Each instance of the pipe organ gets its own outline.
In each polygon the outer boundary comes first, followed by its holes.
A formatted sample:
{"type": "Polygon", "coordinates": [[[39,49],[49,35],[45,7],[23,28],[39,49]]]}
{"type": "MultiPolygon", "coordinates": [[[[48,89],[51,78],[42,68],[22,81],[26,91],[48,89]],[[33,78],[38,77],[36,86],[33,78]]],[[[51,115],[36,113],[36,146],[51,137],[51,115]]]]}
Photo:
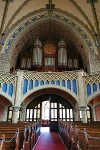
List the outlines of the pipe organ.
{"type": "Polygon", "coordinates": [[[38,66],[36,67],[41,66],[42,66],[42,44],[40,40],[38,39],[36,39],[36,41],[34,43],[33,55],[32,64],[34,66],[38,66]]]}
{"type": "Polygon", "coordinates": [[[20,59],[20,64],[19,68],[22,69],[44,72],[53,72],[66,71],[77,70],[79,69],[79,65],[78,54],[73,54],[67,49],[66,42],[62,39],[60,40],[58,44],[53,42],[54,41],[49,40],[46,42],[42,44],[40,40],[40,39],[37,38],[34,43],[34,48],[30,51],[26,53],[22,53],[20,59]]]}
{"type": "Polygon", "coordinates": [[[67,65],[67,55],[66,44],[64,40],[62,39],[61,39],[58,44],[58,66],[62,67],[66,67],[67,65]]]}

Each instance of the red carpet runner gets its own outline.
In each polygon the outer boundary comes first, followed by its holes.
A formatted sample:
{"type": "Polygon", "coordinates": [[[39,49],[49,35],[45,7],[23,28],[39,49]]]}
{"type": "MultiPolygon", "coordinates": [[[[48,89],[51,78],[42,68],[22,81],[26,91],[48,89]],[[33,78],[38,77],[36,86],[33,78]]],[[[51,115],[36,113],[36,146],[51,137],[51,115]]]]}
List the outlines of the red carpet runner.
{"type": "Polygon", "coordinates": [[[66,150],[66,149],[63,144],[57,132],[43,132],[40,136],[40,137],[34,150],[66,150]]]}

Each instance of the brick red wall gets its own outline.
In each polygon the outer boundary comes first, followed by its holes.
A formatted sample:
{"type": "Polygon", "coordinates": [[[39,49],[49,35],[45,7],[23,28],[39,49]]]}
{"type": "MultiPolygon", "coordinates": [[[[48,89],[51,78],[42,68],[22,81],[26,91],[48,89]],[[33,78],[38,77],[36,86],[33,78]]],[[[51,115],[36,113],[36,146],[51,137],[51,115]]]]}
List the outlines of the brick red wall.
{"type": "Polygon", "coordinates": [[[3,108],[0,104],[0,121],[2,121],[3,113],[3,108]]]}
{"type": "Polygon", "coordinates": [[[100,105],[96,106],[96,113],[97,121],[100,121],[100,105]]]}

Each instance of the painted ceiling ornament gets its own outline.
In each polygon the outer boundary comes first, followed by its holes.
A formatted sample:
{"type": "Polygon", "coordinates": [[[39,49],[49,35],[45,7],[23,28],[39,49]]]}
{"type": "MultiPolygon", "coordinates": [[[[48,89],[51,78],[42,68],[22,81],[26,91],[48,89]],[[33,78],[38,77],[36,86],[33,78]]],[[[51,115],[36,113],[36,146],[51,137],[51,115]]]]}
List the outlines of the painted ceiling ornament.
{"type": "Polygon", "coordinates": [[[49,4],[46,4],[46,7],[48,11],[49,16],[51,17],[51,16],[53,12],[54,7],[55,9],[55,4],[52,4],[52,0],[49,0],[49,4]]]}
{"type": "Polygon", "coordinates": [[[90,2],[96,3],[99,1],[97,0],[87,0],[87,3],[92,3],[90,2]]]}
{"type": "Polygon", "coordinates": [[[15,0],[1,0],[6,2],[10,1],[8,2],[13,2],[15,0]]]}

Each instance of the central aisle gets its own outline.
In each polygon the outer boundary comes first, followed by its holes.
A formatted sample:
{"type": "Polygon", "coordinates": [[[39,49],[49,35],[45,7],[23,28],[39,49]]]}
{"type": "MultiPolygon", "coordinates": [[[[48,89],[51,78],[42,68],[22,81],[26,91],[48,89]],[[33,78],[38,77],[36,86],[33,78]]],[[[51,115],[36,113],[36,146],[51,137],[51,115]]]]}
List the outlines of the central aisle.
{"type": "Polygon", "coordinates": [[[63,144],[57,132],[49,132],[45,127],[44,131],[46,132],[42,132],[38,141],[35,148],[33,149],[36,150],[66,150],[66,149],[63,144]]]}

